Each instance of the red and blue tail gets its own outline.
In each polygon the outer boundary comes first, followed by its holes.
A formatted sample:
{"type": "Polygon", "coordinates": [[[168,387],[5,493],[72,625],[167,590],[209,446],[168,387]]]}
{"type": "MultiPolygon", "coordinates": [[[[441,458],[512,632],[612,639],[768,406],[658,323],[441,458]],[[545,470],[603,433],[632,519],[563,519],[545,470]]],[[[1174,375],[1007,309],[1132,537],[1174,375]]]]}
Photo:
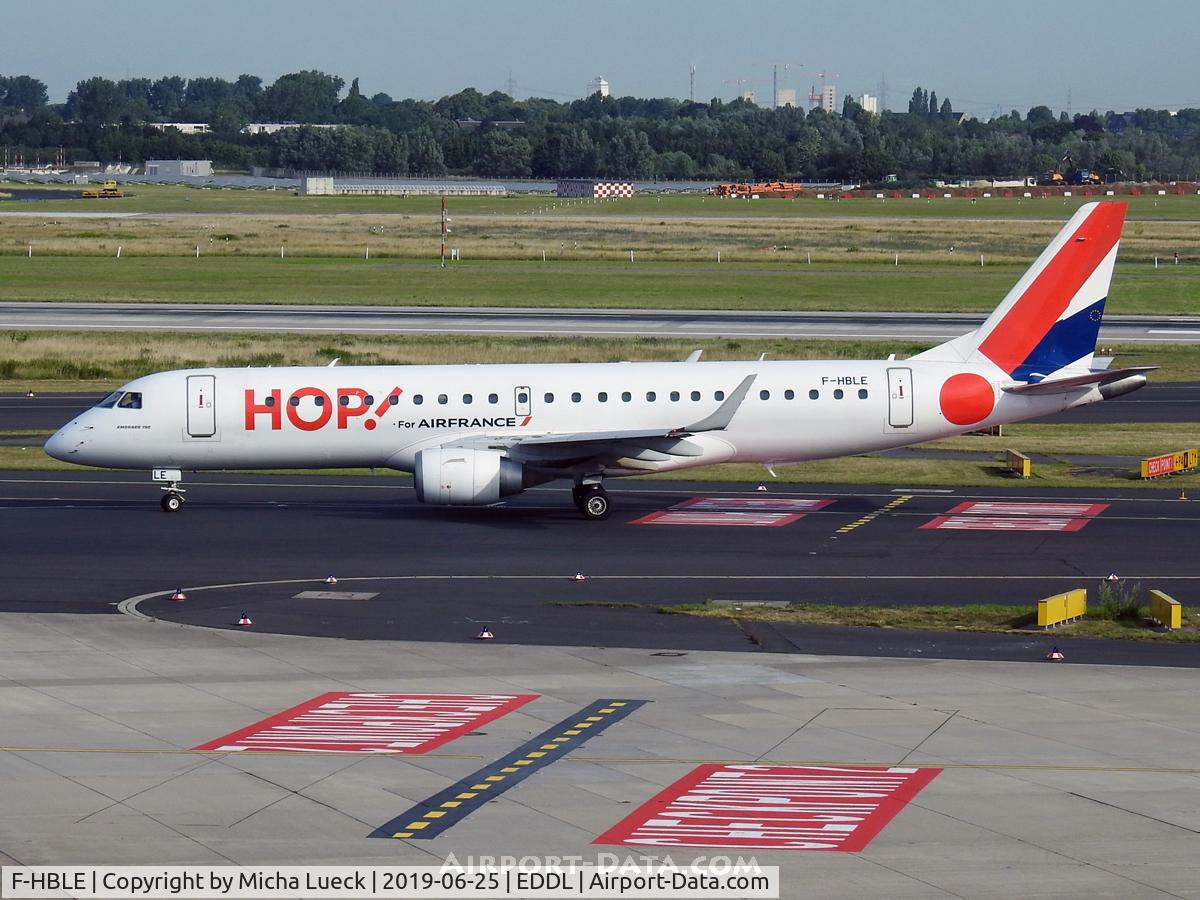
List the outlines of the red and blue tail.
{"type": "Polygon", "coordinates": [[[1035,384],[1059,373],[1057,377],[1090,370],[1126,212],[1125,202],[1098,202],[1082,206],[1027,271],[978,330],[914,357],[921,359],[993,364],[1015,381],[1035,384]]]}

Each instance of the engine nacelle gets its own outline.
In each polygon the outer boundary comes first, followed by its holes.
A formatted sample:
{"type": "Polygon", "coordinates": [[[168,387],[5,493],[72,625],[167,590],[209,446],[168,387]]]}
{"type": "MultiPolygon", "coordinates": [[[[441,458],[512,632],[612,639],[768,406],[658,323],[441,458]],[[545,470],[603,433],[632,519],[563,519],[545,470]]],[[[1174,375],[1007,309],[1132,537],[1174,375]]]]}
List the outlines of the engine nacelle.
{"type": "Polygon", "coordinates": [[[439,505],[482,505],[496,502],[502,497],[518,493],[524,489],[523,465],[505,457],[500,451],[484,449],[433,448],[420,451],[415,456],[414,480],[418,501],[439,505]]]}

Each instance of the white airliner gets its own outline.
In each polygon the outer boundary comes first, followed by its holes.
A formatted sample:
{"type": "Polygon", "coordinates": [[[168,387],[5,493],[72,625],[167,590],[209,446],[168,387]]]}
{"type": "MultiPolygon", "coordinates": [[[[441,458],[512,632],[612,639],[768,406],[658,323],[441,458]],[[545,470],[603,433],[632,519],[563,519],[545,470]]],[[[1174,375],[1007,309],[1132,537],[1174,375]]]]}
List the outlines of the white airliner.
{"type": "Polygon", "coordinates": [[[50,457],[83,465],[150,470],[163,489],[162,508],[173,512],[182,506],[184,470],[386,467],[413,473],[418,500],[439,505],[489,505],[532,486],[556,479],[571,479],[575,503],[588,519],[606,519],[611,509],[603,480],[725,462],[785,463],[837,457],[928,441],[1000,423],[1016,422],[1118,396],[1144,386],[1149,367],[1109,369],[1093,355],[1125,215],[1125,203],[1105,202],[1082,206],[979,329],[904,360],[699,362],[699,352],[684,362],[644,363],[246,368],[169,371],[134,379],[60,429],[44,446],[50,457]]]}

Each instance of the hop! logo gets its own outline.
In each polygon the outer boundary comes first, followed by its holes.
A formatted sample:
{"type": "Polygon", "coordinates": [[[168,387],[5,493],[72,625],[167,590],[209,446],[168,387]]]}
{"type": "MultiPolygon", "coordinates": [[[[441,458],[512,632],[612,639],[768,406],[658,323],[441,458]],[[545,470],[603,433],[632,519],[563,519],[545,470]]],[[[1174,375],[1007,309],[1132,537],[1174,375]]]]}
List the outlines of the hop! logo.
{"type": "Polygon", "coordinates": [[[253,389],[245,389],[245,430],[255,430],[260,416],[268,417],[271,430],[281,430],[284,414],[292,426],[303,431],[318,431],[334,421],[338,430],[348,429],[352,420],[362,419],[362,428],[373,430],[389,408],[396,405],[403,391],[397,386],[372,408],[374,398],[364,389],[355,387],[337,388],[332,398],[325,390],[314,387],[301,387],[290,394],[284,403],[281,388],[271,389],[260,402],[253,389]]]}

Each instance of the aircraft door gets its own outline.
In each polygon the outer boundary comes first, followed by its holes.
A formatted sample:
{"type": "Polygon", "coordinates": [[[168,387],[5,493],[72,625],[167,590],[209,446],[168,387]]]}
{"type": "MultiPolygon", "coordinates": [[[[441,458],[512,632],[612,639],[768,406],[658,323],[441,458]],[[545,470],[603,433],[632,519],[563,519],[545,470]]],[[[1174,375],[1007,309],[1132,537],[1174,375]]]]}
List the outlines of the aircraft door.
{"type": "Polygon", "coordinates": [[[531,388],[528,386],[517,386],[514,391],[514,403],[515,415],[520,416],[527,416],[531,415],[531,388]]]}
{"type": "Polygon", "coordinates": [[[912,426],[914,421],[912,390],[912,370],[908,368],[887,368],[889,393],[888,422],[889,430],[907,428],[912,426]]]}
{"type": "Polygon", "coordinates": [[[190,438],[210,438],[216,435],[215,387],[215,376],[209,375],[187,376],[187,433],[190,438]]]}

